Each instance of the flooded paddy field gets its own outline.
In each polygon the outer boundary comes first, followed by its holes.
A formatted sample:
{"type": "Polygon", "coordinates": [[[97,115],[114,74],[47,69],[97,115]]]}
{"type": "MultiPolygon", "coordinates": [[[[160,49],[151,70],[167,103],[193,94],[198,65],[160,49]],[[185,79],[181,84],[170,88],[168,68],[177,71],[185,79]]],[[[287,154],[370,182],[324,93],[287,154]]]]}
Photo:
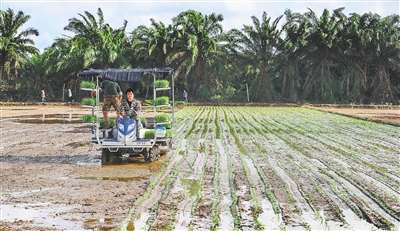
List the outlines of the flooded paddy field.
{"type": "MultiPolygon", "coordinates": [[[[81,116],[88,113],[88,109],[70,106],[40,106],[4,106],[0,109],[1,149],[0,163],[1,189],[1,215],[0,230],[398,230],[400,218],[400,162],[400,134],[398,126],[344,116],[337,112],[332,113],[314,109],[297,107],[259,107],[189,106],[179,109],[175,114],[175,121],[173,149],[158,161],[146,165],[141,157],[134,158],[127,164],[101,166],[101,152],[90,146],[91,127],[81,123],[81,116]]],[[[396,122],[400,109],[388,111],[374,111],[374,118],[391,117],[396,122]]],[[[366,110],[355,114],[368,115],[366,110]]]]}

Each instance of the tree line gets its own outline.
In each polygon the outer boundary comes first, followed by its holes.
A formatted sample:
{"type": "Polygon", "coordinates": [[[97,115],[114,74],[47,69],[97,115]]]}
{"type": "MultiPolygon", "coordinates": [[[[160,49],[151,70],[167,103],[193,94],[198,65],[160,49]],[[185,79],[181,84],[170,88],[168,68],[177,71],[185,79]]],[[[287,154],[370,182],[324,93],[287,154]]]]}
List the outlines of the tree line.
{"type": "MultiPolygon", "coordinates": [[[[0,101],[27,101],[39,99],[41,89],[45,90],[52,101],[60,101],[67,88],[71,88],[75,94],[76,101],[82,97],[78,87],[82,79],[76,74],[87,68],[103,69],[112,68],[148,68],[168,66],[175,69],[175,78],[176,94],[181,94],[184,88],[188,90],[191,101],[236,102],[248,102],[287,103],[321,103],[400,104],[400,19],[398,14],[385,17],[371,13],[345,15],[341,7],[330,12],[327,8],[319,16],[310,8],[304,13],[298,13],[287,10],[280,16],[273,19],[264,11],[260,18],[252,16],[252,25],[244,25],[243,28],[224,31],[221,23],[224,19],[223,15],[214,13],[206,15],[194,10],[182,11],[167,24],[150,19],[151,23],[149,27],[142,25],[130,32],[126,31],[127,21],[123,20],[121,27],[113,28],[106,22],[101,7],[97,11],[97,16],[87,11],[70,19],[64,30],[72,32],[73,36],[65,36],[58,38],[41,53],[34,45],[33,36],[39,36],[39,32],[36,28],[20,29],[31,17],[21,11],[15,12],[10,8],[1,12],[0,23],[0,101]]],[[[144,83],[134,84],[137,97],[148,98],[148,84],[144,83]]]]}

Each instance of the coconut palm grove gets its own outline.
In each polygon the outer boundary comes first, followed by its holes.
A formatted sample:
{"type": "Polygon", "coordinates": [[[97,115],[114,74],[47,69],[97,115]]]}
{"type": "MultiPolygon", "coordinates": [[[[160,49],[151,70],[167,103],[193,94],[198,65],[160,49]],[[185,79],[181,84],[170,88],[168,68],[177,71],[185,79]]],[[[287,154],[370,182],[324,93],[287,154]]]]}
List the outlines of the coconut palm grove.
{"type": "MultiPolygon", "coordinates": [[[[400,15],[392,15],[385,17],[372,13],[344,15],[343,8],[331,10],[326,9],[318,16],[311,8],[303,14],[287,10],[276,18],[269,17],[267,12],[262,12],[257,16],[251,16],[252,24],[226,31],[222,26],[224,15],[214,13],[207,15],[194,10],[188,10],[177,15],[168,22],[158,22],[150,17],[151,26],[140,26],[131,31],[125,30],[129,21],[121,19],[121,27],[111,28],[99,7],[96,12],[78,12],[77,16],[71,15],[69,22],[63,29],[74,35],[57,38],[41,54],[33,42],[34,36],[40,36],[40,31],[34,28],[22,29],[25,23],[31,18],[29,13],[9,8],[0,12],[0,101],[14,101],[18,102],[39,101],[42,88],[46,92],[49,101],[62,101],[68,89],[74,92],[75,101],[80,101],[83,96],[78,87],[82,79],[76,73],[86,69],[172,67],[175,71],[175,93],[180,99],[184,88],[189,92],[189,101],[206,102],[300,103],[387,104],[400,104],[400,15]]],[[[145,81],[132,86],[136,89],[135,96],[141,100],[147,97],[149,85],[145,81]]]]}

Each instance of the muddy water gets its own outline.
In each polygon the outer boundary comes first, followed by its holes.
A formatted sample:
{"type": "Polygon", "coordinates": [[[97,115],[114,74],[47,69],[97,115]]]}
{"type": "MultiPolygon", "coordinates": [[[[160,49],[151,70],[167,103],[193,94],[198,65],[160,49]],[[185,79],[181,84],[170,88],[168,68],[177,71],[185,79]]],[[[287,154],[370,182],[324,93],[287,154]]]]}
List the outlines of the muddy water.
{"type": "Polygon", "coordinates": [[[69,230],[78,230],[83,228],[83,226],[71,221],[64,220],[58,215],[61,213],[67,212],[73,209],[75,206],[60,205],[48,203],[43,203],[39,204],[21,204],[13,205],[3,204],[0,206],[1,216],[1,222],[13,222],[22,220],[34,222],[35,224],[47,227],[57,226],[57,227],[69,230]]]}
{"type": "MultiPolygon", "coordinates": [[[[28,203],[23,203],[24,198],[34,198],[39,194],[44,194],[44,192],[55,193],[60,190],[64,190],[62,186],[55,188],[42,188],[39,190],[32,190],[17,192],[6,193],[2,195],[1,218],[2,222],[7,222],[14,223],[18,221],[23,221],[23,224],[33,222],[36,227],[52,228],[57,226],[57,230],[89,230],[93,229],[100,230],[115,230],[111,227],[117,226],[121,219],[104,214],[95,218],[91,216],[84,218],[68,218],[68,214],[72,214],[76,211],[82,210],[86,207],[91,206],[92,203],[72,204],[61,204],[57,201],[32,204],[28,203]],[[15,202],[9,204],[10,200],[15,202]]],[[[97,165],[94,172],[103,172],[104,176],[95,176],[91,175],[79,176],[74,178],[66,177],[60,177],[59,181],[74,181],[76,180],[90,183],[101,184],[101,182],[114,182],[123,184],[138,185],[142,182],[151,180],[152,175],[157,173],[162,162],[160,161],[147,164],[139,164],[109,165],[105,166],[97,165]],[[113,172],[130,172],[127,177],[119,174],[112,176],[106,176],[113,172]]],[[[11,162],[22,164],[33,164],[32,160],[19,161],[11,160],[11,162]]],[[[122,190],[126,193],[131,190],[122,190]]],[[[118,193],[113,194],[118,196],[118,193]]],[[[84,190],[90,190],[89,188],[84,190]]]]}

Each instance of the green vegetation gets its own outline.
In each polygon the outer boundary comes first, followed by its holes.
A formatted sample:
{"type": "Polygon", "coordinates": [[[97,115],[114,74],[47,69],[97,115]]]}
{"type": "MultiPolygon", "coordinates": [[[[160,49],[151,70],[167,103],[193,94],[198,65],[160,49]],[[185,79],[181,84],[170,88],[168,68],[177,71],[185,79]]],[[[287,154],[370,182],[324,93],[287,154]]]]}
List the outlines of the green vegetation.
{"type": "Polygon", "coordinates": [[[167,80],[157,80],[154,82],[154,86],[157,88],[165,88],[169,87],[169,81],[167,80]]]}
{"type": "Polygon", "coordinates": [[[157,97],[156,99],[150,100],[145,100],[145,102],[149,104],[158,106],[161,105],[168,105],[169,103],[169,97],[165,96],[160,96],[162,97],[157,97]]]}
{"type": "Polygon", "coordinates": [[[82,105],[95,106],[96,106],[96,98],[83,98],[82,101],[82,105]]]}
{"type": "MultiPolygon", "coordinates": [[[[155,131],[153,130],[149,130],[147,131],[146,131],[144,136],[146,140],[147,139],[153,139],[154,137],[155,131]]],[[[172,138],[172,131],[170,130],[166,130],[165,138],[172,138]]]]}
{"type": "Polygon", "coordinates": [[[97,85],[96,81],[89,81],[83,80],[82,82],[81,80],[80,87],[83,88],[95,89],[97,85]]]}
{"type": "Polygon", "coordinates": [[[165,96],[161,96],[163,97],[159,97],[154,100],[154,104],[157,105],[165,105],[169,104],[169,98],[165,96]]]}
{"type": "Polygon", "coordinates": [[[170,121],[170,115],[166,114],[157,114],[155,117],[155,121],[158,122],[166,122],[170,121]]]}
{"type": "Polygon", "coordinates": [[[95,123],[97,121],[97,117],[94,115],[83,115],[82,118],[82,122],[85,123],[95,123]]]}
{"type": "Polygon", "coordinates": [[[147,121],[146,117],[140,117],[140,120],[141,124],[145,127],[147,127],[147,121]]]}
{"type": "MultiPolygon", "coordinates": [[[[111,128],[116,126],[116,119],[109,119],[109,127],[111,128]]],[[[105,128],[106,124],[104,120],[102,118],[100,121],[100,127],[105,128]]]]}
{"type": "MultiPolygon", "coordinates": [[[[64,29],[73,34],[58,39],[40,54],[33,44],[32,36],[39,36],[39,32],[33,28],[22,30],[31,16],[20,11],[16,13],[11,9],[1,11],[4,26],[1,30],[3,43],[0,49],[2,53],[0,101],[11,101],[38,100],[40,90],[44,89],[53,100],[61,100],[64,92],[54,89],[62,89],[66,85],[72,89],[78,88],[81,80],[76,74],[88,67],[109,68],[119,67],[126,68],[145,66],[170,66],[176,70],[185,67],[183,71],[176,72],[176,98],[181,99],[181,89],[188,89],[190,101],[223,103],[228,102],[258,102],[277,103],[282,102],[305,103],[352,103],[394,105],[398,104],[399,96],[399,77],[400,31],[400,18],[398,14],[385,17],[369,12],[361,14],[344,14],[344,8],[325,10],[319,16],[311,9],[301,13],[287,9],[276,18],[269,17],[267,12],[262,12],[257,16],[249,16],[252,20],[252,24],[226,31],[223,27],[224,15],[213,13],[208,15],[192,10],[181,12],[169,22],[157,22],[153,20],[150,26],[139,26],[132,31],[126,32],[127,22],[121,19],[122,24],[113,29],[104,17],[102,9],[98,8],[95,13],[82,9],[77,18],[72,15],[64,29]],[[27,98],[32,92],[35,97],[27,98]]],[[[144,84],[138,85],[135,98],[151,98],[148,91],[151,85],[150,81],[144,80],[144,84]]],[[[165,86],[164,76],[157,76],[158,80],[155,84],[160,87],[165,86]]],[[[77,92],[74,96],[76,102],[84,97],[83,93],[77,92]]]]}

